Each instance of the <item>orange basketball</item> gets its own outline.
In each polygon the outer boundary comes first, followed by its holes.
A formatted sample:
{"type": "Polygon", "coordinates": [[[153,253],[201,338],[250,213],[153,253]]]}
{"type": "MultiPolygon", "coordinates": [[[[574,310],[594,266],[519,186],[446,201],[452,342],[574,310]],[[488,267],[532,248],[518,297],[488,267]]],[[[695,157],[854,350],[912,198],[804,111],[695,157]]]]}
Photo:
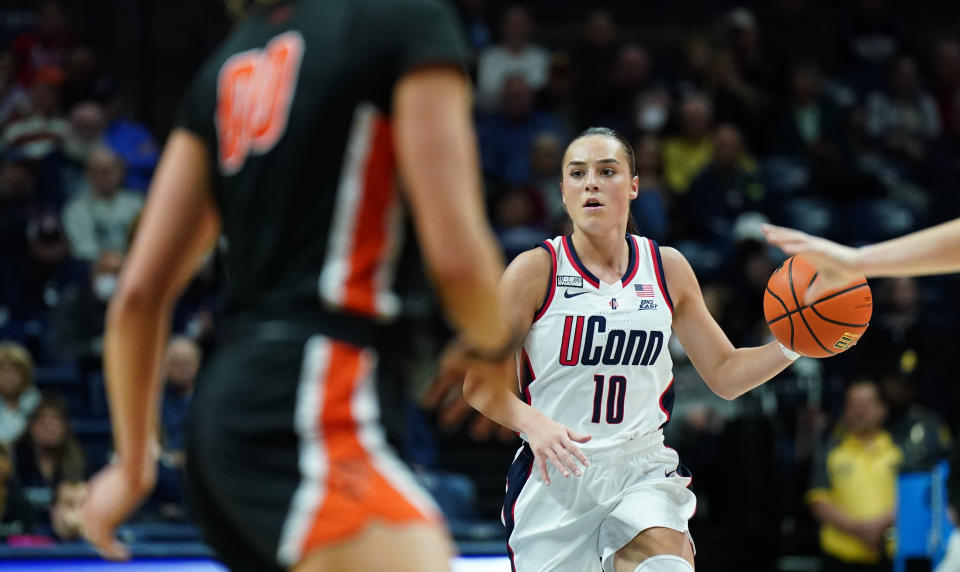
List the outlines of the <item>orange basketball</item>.
{"type": "Polygon", "coordinates": [[[805,292],[817,279],[816,269],[800,254],[787,259],[772,275],[768,282],[763,302],[765,318],[772,333],[783,345],[805,356],[819,358],[827,357],[841,353],[856,343],[868,326],[872,313],[872,294],[865,278],[861,276],[846,286],[825,294],[809,306],[803,303],[805,292]]]}

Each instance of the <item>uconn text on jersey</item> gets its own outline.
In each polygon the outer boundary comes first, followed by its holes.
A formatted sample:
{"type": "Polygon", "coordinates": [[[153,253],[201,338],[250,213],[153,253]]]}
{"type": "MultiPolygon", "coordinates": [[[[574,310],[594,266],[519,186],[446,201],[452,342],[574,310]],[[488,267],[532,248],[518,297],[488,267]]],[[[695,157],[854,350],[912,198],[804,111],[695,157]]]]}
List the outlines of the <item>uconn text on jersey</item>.
{"type": "Polygon", "coordinates": [[[665,336],[663,332],[658,330],[624,330],[616,329],[606,330],[606,318],[602,316],[565,316],[559,356],[559,363],[564,366],[587,365],[637,365],[646,366],[655,364],[663,348],[665,336]],[[606,334],[605,342],[596,338],[603,338],[602,334],[606,334]]]}

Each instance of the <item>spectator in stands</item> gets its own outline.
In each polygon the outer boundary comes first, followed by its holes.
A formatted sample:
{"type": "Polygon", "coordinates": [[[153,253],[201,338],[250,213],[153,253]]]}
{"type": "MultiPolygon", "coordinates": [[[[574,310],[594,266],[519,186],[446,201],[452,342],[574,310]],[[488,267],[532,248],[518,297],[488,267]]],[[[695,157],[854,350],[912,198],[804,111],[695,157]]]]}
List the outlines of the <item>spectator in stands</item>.
{"type": "Polygon", "coordinates": [[[576,85],[582,83],[574,74],[569,55],[565,52],[556,52],[551,59],[546,84],[535,94],[535,107],[555,115],[561,121],[568,132],[577,130],[580,111],[577,104],[576,85]]]}
{"type": "Polygon", "coordinates": [[[905,471],[929,471],[939,462],[946,458],[950,449],[951,441],[950,429],[940,416],[917,403],[915,382],[898,371],[894,370],[883,376],[880,388],[889,413],[885,427],[904,454],[904,460],[901,469],[905,471]]]}
{"type": "Polygon", "coordinates": [[[828,565],[826,571],[883,570],[886,558],[885,539],[888,529],[893,525],[897,475],[904,456],[883,427],[885,412],[878,387],[873,382],[861,381],[850,385],[847,391],[841,433],[829,443],[815,462],[811,484],[806,499],[815,517],[821,524],[820,543],[828,565]]]}
{"type": "Polygon", "coordinates": [[[575,48],[572,55],[579,111],[588,116],[581,118],[576,130],[596,120],[589,115],[601,112],[601,102],[612,89],[614,78],[614,67],[611,63],[616,61],[620,50],[619,35],[614,17],[608,10],[599,9],[588,13],[581,42],[575,48]]]}
{"type": "Polygon", "coordinates": [[[67,52],[63,68],[65,76],[62,94],[62,101],[65,109],[71,109],[78,104],[85,101],[101,101],[113,87],[112,81],[102,73],[100,63],[93,49],[88,45],[77,45],[67,52]]]}
{"type": "Polygon", "coordinates": [[[477,107],[483,111],[492,112],[504,105],[501,95],[509,78],[517,76],[521,77],[529,89],[536,91],[542,87],[546,82],[550,57],[549,52],[542,47],[531,42],[533,25],[530,15],[526,9],[518,5],[508,6],[504,12],[501,27],[501,42],[485,49],[479,54],[477,76],[477,107]]]}
{"type": "Polygon", "coordinates": [[[496,199],[493,205],[492,226],[507,260],[511,260],[517,255],[527,250],[548,237],[544,227],[536,223],[534,213],[534,197],[528,189],[521,187],[516,187],[509,190],[496,199]]]}
{"type": "Polygon", "coordinates": [[[8,49],[1,49],[0,54],[0,129],[6,126],[11,120],[19,118],[29,113],[31,103],[29,95],[17,81],[16,72],[16,65],[14,54],[8,49]]]}
{"type": "Polygon", "coordinates": [[[666,193],[662,180],[662,163],[659,140],[656,136],[647,135],[640,138],[634,145],[638,184],[638,196],[631,202],[630,209],[639,230],[642,235],[661,242],[666,238],[668,227],[668,216],[666,202],[666,193]]]}
{"type": "Polygon", "coordinates": [[[123,255],[112,251],[104,251],[98,257],[92,269],[90,279],[85,284],[76,286],[67,290],[51,316],[49,351],[55,359],[68,360],[79,360],[82,366],[88,366],[95,369],[99,365],[102,353],[102,342],[107,305],[116,288],[117,280],[123,261],[123,255]]]}
{"type": "Polygon", "coordinates": [[[833,147],[843,141],[846,128],[845,119],[841,110],[823,94],[823,81],[819,63],[812,59],[801,59],[792,65],[789,72],[788,99],[781,108],[775,111],[765,144],[767,152],[776,155],[812,160],[822,157],[835,157],[839,151],[833,147]]]}
{"type": "Polygon", "coordinates": [[[0,541],[10,536],[33,532],[34,519],[31,507],[24,497],[22,492],[15,482],[13,465],[6,445],[0,443],[0,541]]]}
{"type": "Polygon", "coordinates": [[[532,218],[536,225],[546,229],[548,222],[561,214],[565,213],[560,190],[560,173],[563,149],[560,139],[553,133],[542,133],[535,138],[531,150],[531,175],[529,185],[532,191],[534,200],[532,218]]]}
{"type": "Polygon", "coordinates": [[[934,66],[935,76],[935,95],[942,126],[944,133],[955,140],[960,136],[960,42],[950,37],[939,42],[936,49],[934,66]]]}
{"type": "Polygon", "coordinates": [[[762,306],[756,302],[762,299],[769,278],[778,264],[771,259],[762,235],[762,224],[770,221],[762,214],[748,211],[737,217],[731,228],[731,242],[721,263],[723,267],[718,270],[724,271],[722,285],[727,303],[722,306],[724,312],[721,323],[732,342],[745,346],[762,345],[769,337],[769,329],[764,318],[762,306]]]}
{"type": "Polygon", "coordinates": [[[19,80],[22,85],[31,86],[43,67],[62,67],[66,51],[73,43],[73,35],[69,27],[68,16],[61,2],[54,0],[46,0],[40,7],[37,13],[37,31],[29,31],[22,34],[15,39],[12,45],[20,67],[19,80]]]}
{"type": "Polygon", "coordinates": [[[551,114],[533,108],[533,93],[523,76],[515,75],[508,78],[503,85],[502,104],[502,112],[480,118],[477,128],[480,151],[484,173],[498,173],[507,185],[524,185],[530,180],[530,150],[535,139],[546,132],[553,135],[566,142],[566,132],[558,119],[551,114]]]}
{"type": "Polygon", "coordinates": [[[103,107],[95,101],[84,101],[77,104],[70,109],[69,118],[69,128],[64,140],[63,147],[64,154],[78,172],[86,165],[90,155],[96,148],[104,146],[104,133],[106,126],[106,116],[103,107]]]}
{"type": "Polygon", "coordinates": [[[15,259],[23,255],[26,250],[25,230],[36,199],[36,174],[31,164],[19,149],[9,149],[0,156],[0,242],[3,246],[2,255],[9,259],[15,259]]]}
{"type": "Polygon", "coordinates": [[[960,411],[956,396],[960,396],[953,376],[947,373],[953,371],[953,355],[958,342],[955,325],[939,313],[925,311],[919,283],[915,278],[903,277],[889,279],[873,284],[877,302],[876,312],[871,321],[870,334],[864,337],[846,359],[837,361],[836,365],[844,368],[845,375],[850,376],[865,372],[876,376],[888,372],[897,372],[916,381],[917,400],[921,404],[935,411],[946,419],[956,419],[960,411]]]}
{"type": "Polygon", "coordinates": [[[73,248],[73,255],[81,260],[93,261],[105,250],[124,252],[127,247],[127,236],[130,225],[143,206],[143,195],[121,188],[124,165],[119,156],[106,147],[98,147],[89,153],[86,168],[86,185],[65,206],[63,214],[64,226],[73,248]]]}
{"type": "Polygon", "coordinates": [[[492,26],[490,24],[488,14],[489,3],[485,0],[461,0],[457,3],[460,10],[462,25],[473,53],[480,52],[489,46],[493,40],[492,26]]]}
{"type": "Polygon", "coordinates": [[[36,8],[34,0],[6,0],[0,10],[0,45],[9,46],[21,34],[36,28],[36,8]]]}
{"type": "Polygon", "coordinates": [[[62,70],[51,67],[45,67],[38,70],[31,89],[30,100],[30,110],[27,115],[8,124],[0,135],[0,143],[4,149],[19,148],[28,158],[36,160],[42,159],[60,147],[68,130],[68,122],[63,118],[60,108],[60,90],[63,80],[62,70]]]}
{"type": "Polygon", "coordinates": [[[846,5],[853,5],[840,27],[838,35],[844,44],[841,48],[848,80],[861,95],[882,87],[885,75],[896,57],[908,48],[900,24],[901,17],[891,11],[887,0],[859,0],[846,5]]]}
{"type": "Polygon", "coordinates": [[[34,510],[35,522],[39,525],[46,526],[50,524],[50,510],[56,488],[62,481],[82,481],[85,477],[85,460],[83,451],[78,441],[73,435],[68,422],[66,401],[58,395],[46,395],[30,417],[26,432],[16,444],[14,450],[14,464],[19,484],[24,488],[24,493],[34,510]]]}
{"type": "Polygon", "coordinates": [[[747,153],[739,130],[731,124],[722,124],[715,129],[713,140],[713,152],[709,163],[693,180],[686,196],[688,211],[693,219],[693,235],[700,239],[726,247],[732,244],[732,229],[737,218],[744,212],[762,210],[765,190],[757,175],[757,169],[747,153]]]}
{"type": "Polygon", "coordinates": [[[713,112],[711,100],[701,94],[693,94],[685,97],[679,108],[680,131],[678,135],[667,138],[663,146],[664,172],[666,183],[673,192],[680,194],[685,193],[693,179],[708,163],[713,153],[713,146],[711,134],[713,112]]]}
{"type": "Polygon", "coordinates": [[[54,500],[50,510],[50,516],[53,533],[58,541],[62,542],[81,541],[81,514],[82,506],[86,496],[87,488],[86,482],[78,480],[63,480],[55,488],[54,500]]]}
{"type": "Polygon", "coordinates": [[[166,381],[161,411],[161,418],[164,440],[165,452],[168,456],[175,457],[173,464],[182,468],[185,453],[186,435],[186,415],[192,395],[197,374],[201,363],[202,355],[200,347],[190,338],[183,336],[173,336],[167,346],[167,352],[165,357],[166,381]]]}
{"type": "Polygon", "coordinates": [[[867,99],[868,121],[867,125],[868,131],[891,156],[903,159],[915,164],[922,162],[925,157],[927,145],[939,136],[941,129],[939,113],[935,101],[931,95],[922,89],[917,64],[913,58],[903,56],[896,58],[890,77],[888,92],[874,92],[867,99]]]}
{"type": "Polygon", "coordinates": [[[34,216],[27,225],[26,233],[28,242],[27,255],[16,264],[16,274],[20,288],[15,315],[18,319],[26,321],[35,320],[44,322],[48,319],[50,311],[56,307],[66,289],[83,284],[87,280],[89,273],[86,264],[70,256],[70,247],[63,229],[59,214],[54,212],[41,212],[34,216]]]}
{"type": "Polygon", "coordinates": [[[749,9],[742,7],[737,7],[728,12],[724,18],[725,42],[734,60],[737,69],[745,82],[760,93],[772,91],[775,87],[776,73],[776,68],[769,58],[761,37],[761,29],[755,16],[749,9]]]}
{"type": "Polygon", "coordinates": [[[594,93],[590,107],[583,109],[586,113],[584,123],[594,125],[604,125],[624,133],[629,137],[634,137],[641,126],[641,110],[646,98],[646,92],[651,86],[651,73],[652,63],[649,53],[643,48],[637,45],[628,44],[621,47],[617,54],[607,89],[602,91],[600,86],[588,85],[586,89],[594,93]]]}
{"type": "Polygon", "coordinates": [[[104,107],[107,119],[107,127],[103,135],[106,145],[121,158],[126,168],[123,184],[127,188],[139,191],[146,191],[159,158],[159,149],[151,132],[144,124],[134,120],[129,117],[123,92],[115,88],[111,90],[104,90],[104,107]]]}
{"type": "Polygon", "coordinates": [[[707,92],[713,84],[714,73],[712,64],[714,48],[706,38],[699,36],[691,36],[685,42],[681,59],[682,63],[675,72],[672,90],[680,101],[688,95],[707,92]]]}
{"type": "Polygon", "coordinates": [[[0,446],[6,446],[16,441],[25,431],[28,419],[38,406],[41,400],[40,392],[33,386],[33,360],[27,349],[18,344],[10,342],[0,342],[0,446]]]}

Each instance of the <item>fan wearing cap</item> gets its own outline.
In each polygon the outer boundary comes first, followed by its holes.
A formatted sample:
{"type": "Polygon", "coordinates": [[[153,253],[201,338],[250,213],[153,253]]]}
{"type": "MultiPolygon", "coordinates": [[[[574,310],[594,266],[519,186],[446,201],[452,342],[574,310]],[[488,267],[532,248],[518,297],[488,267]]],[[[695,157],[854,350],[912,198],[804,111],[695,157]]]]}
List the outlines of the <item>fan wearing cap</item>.
{"type": "Polygon", "coordinates": [[[48,212],[36,215],[29,222],[26,229],[27,246],[26,254],[17,265],[17,273],[21,287],[21,294],[16,313],[24,320],[42,319],[58,304],[64,292],[71,288],[84,284],[89,273],[86,264],[70,256],[70,246],[57,213],[48,212]]]}
{"type": "Polygon", "coordinates": [[[86,165],[86,180],[84,188],[66,204],[63,214],[64,225],[73,249],[73,255],[79,259],[93,261],[102,251],[111,250],[122,252],[126,250],[128,231],[132,222],[143,207],[143,195],[122,188],[124,165],[118,155],[106,147],[99,147],[90,152],[86,165]]]}
{"type": "Polygon", "coordinates": [[[3,131],[0,141],[4,149],[20,148],[27,158],[39,160],[58,148],[62,143],[70,126],[60,111],[60,92],[63,81],[63,74],[60,69],[52,67],[38,69],[30,95],[30,113],[25,117],[8,125],[3,131]]]}

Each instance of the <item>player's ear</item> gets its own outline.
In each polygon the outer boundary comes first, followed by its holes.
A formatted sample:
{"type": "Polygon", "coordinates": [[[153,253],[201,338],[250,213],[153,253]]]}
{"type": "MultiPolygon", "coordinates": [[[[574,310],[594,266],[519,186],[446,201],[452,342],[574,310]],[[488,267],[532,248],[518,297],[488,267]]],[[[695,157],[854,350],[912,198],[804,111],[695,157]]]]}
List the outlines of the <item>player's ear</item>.
{"type": "Polygon", "coordinates": [[[635,174],[631,181],[631,185],[630,198],[631,200],[635,199],[638,195],[639,187],[639,178],[635,174]]]}

